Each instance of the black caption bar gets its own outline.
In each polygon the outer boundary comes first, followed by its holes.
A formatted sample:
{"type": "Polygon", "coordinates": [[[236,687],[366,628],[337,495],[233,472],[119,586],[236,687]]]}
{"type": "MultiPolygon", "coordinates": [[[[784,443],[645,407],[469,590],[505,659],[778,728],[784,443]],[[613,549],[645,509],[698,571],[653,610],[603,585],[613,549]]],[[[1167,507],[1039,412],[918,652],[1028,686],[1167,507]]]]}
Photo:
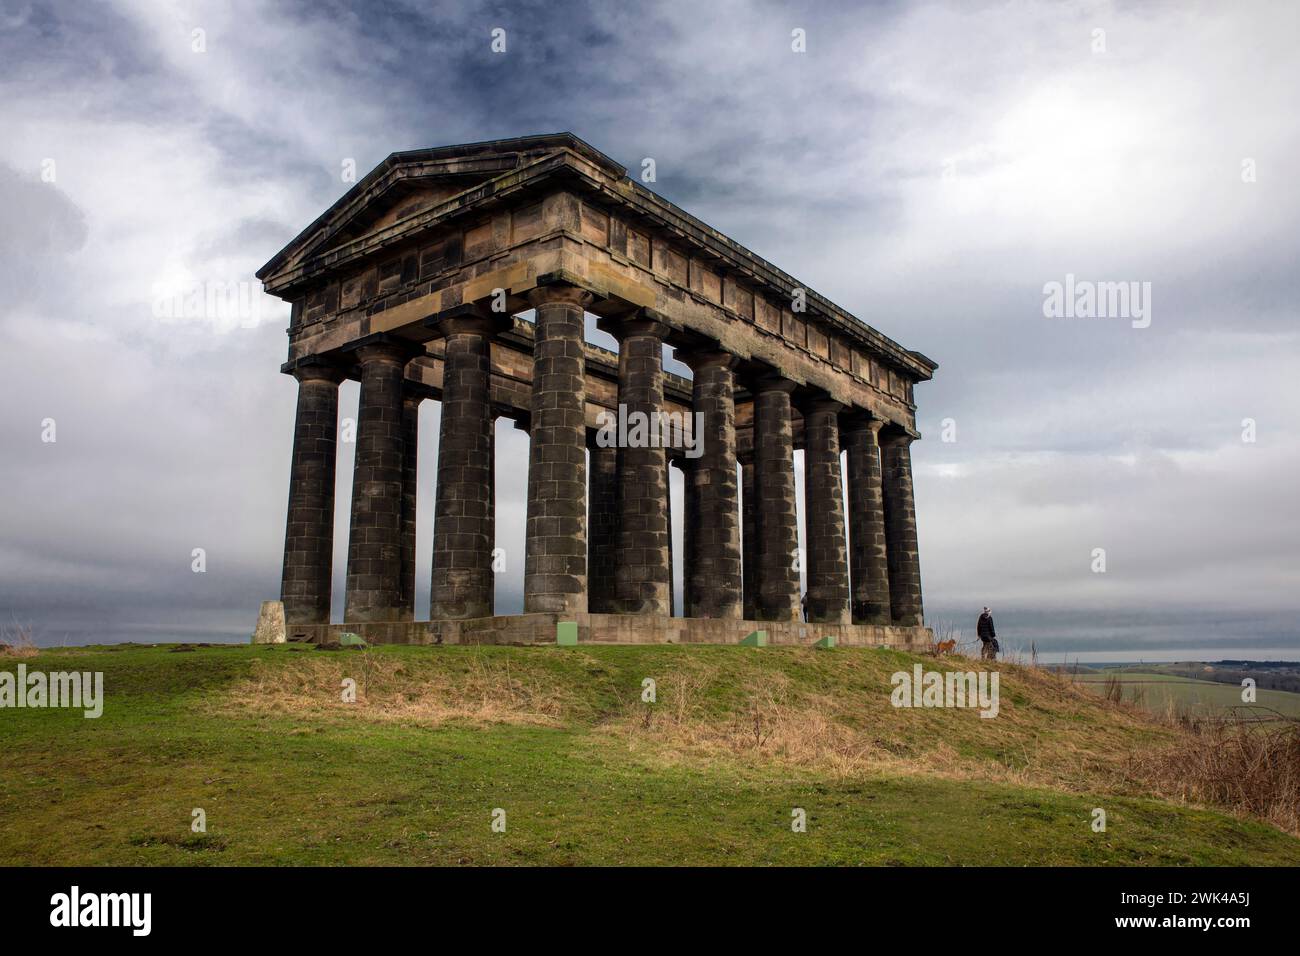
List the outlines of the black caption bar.
{"type": "Polygon", "coordinates": [[[553,934],[558,926],[576,939],[619,922],[630,932],[658,935],[686,919],[727,941],[762,935],[773,922],[795,921],[809,934],[845,928],[877,938],[924,938],[940,915],[949,929],[1011,919],[1019,930],[1037,928],[1078,937],[1202,935],[1225,943],[1290,926],[1294,916],[1293,873],[1280,869],[915,869],[911,870],[675,869],[329,869],[249,868],[137,869],[7,869],[0,869],[7,940],[36,936],[110,940],[129,946],[166,942],[267,941],[345,943],[363,929],[365,942],[479,930],[492,936],[553,934]]]}

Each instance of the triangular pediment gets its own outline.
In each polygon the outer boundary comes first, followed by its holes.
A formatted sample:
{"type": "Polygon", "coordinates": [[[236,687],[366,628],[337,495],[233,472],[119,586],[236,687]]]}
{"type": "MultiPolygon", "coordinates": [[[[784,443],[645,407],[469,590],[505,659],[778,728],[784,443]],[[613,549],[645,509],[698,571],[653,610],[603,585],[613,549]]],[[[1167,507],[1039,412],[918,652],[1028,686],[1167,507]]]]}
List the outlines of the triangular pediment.
{"type": "Polygon", "coordinates": [[[394,153],[362,179],[256,273],[259,279],[267,280],[303,262],[412,218],[488,181],[563,150],[575,151],[622,175],[626,170],[572,134],[563,133],[394,153]]]}
{"type": "Polygon", "coordinates": [[[487,180],[490,176],[447,176],[429,175],[420,177],[407,177],[398,179],[369,202],[353,210],[352,214],[319,234],[314,242],[304,245],[299,255],[318,255],[386,228],[438,205],[450,198],[487,180]]]}
{"type": "Polygon", "coordinates": [[[465,190],[481,183],[487,177],[430,177],[429,179],[407,180],[401,184],[404,188],[395,187],[379,201],[363,210],[340,230],[335,237],[341,239],[352,239],[384,228],[436,205],[465,190]]]}

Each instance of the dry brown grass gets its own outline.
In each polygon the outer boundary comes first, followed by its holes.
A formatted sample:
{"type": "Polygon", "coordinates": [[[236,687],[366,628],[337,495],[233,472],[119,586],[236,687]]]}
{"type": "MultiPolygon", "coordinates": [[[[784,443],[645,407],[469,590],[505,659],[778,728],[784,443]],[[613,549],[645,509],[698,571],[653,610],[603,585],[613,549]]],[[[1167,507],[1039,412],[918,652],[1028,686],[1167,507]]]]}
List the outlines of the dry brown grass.
{"type": "Polygon", "coordinates": [[[870,743],[828,715],[834,711],[830,698],[795,695],[785,674],[774,674],[772,679],[746,685],[744,706],[726,716],[706,715],[699,699],[709,682],[707,673],[674,673],[659,684],[664,706],[644,707],[640,721],[615,721],[609,726],[618,733],[628,734],[630,744],[650,744],[671,759],[708,758],[724,755],[745,757],[760,762],[774,761],[799,766],[816,766],[847,774],[874,766],[870,743]]]}
{"type": "Polygon", "coordinates": [[[0,656],[14,658],[26,658],[35,657],[39,652],[32,635],[32,627],[25,625],[9,625],[0,630],[0,656]]]}
{"type": "Polygon", "coordinates": [[[453,721],[487,724],[557,725],[562,722],[572,691],[543,673],[512,668],[509,658],[473,657],[463,671],[451,672],[426,663],[366,651],[354,652],[303,654],[292,662],[264,665],[257,661],[251,677],[236,685],[214,706],[223,711],[258,716],[338,717],[434,726],[453,721]],[[356,682],[356,702],[344,702],[342,682],[349,677],[356,682]]]}
{"type": "Polygon", "coordinates": [[[1108,701],[1114,704],[1118,704],[1122,702],[1123,694],[1123,683],[1120,677],[1114,673],[1108,673],[1103,688],[1103,697],[1108,701]]]}
{"type": "Polygon", "coordinates": [[[233,715],[366,720],[435,726],[449,721],[568,727],[593,721],[600,737],[617,740],[649,764],[704,765],[726,760],[741,772],[808,771],[845,777],[926,775],[1104,794],[1159,795],[1194,804],[1224,807],[1300,834],[1300,738],[1294,724],[1275,734],[1194,721],[1173,711],[1163,720],[1126,701],[1106,700],[1054,671],[956,656],[944,659],[944,669],[1000,671],[1000,712],[995,719],[982,719],[975,709],[892,707],[888,666],[865,654],[822,658],[811,650],[778,669],[762,657],[717,659],[686,656],[661,664],[655,704],[643,703],[633,690],[593,707],[581,678],[505,655],[414,658],[373,652],[312,652],[263,666],[210,706],[233,715]],[[349,677],[356,681],[357,703],[343,703],[340,683],[349,677]]]}
{"type": "MultiPolygon", "coordinates": [[[[850,776],[884,773],[899,775],[921,774],[1059,787],[1072,790],[1104,790],[1125,786],[1125,756],[1133,747],[1148,748],[1152,738],[1165,739],[1170,733],[1139,712],[1109,706],[1062,676],[1041,670],[998,664],[1003,680],[999,718],[983,720],[974,709],[895,709],[890,703],[888,677],[852,695],[819,693],[795,686],[785,674],[767,671],[744,685],[742,704],[720,715],[707,706],[708,692],[717,675],[698,665],[659,680],[659,704],[642,706],[637,716],[609,722],[608,728],[648,756],[672,760],[736,758],[753,765],[772,762],[850,776]],[[1033,707],[1016,707],[1012,693],[1029,693],[1033,707]],[[1077,733],[1061,732],[1071,720],[1082,723],[1077,733]]],[[[948,659],[951,669],[983,670],[981,661],[959,657],[948,659]]]]}
{"type": "Polygon", "coordinates": [[[1263,819],[1291,833],[1300,835],[1300,725],[1290,722],[1267,730],[1245,722],[1221,721],[1188,721],[1182,717],[1176,717],[1185,729],[1172,747],[1144,758],[1134,757],[1130,760],[1131,777],[1156,789],[1158,793],[1195,804],[1216,805],[1263,819]]]}

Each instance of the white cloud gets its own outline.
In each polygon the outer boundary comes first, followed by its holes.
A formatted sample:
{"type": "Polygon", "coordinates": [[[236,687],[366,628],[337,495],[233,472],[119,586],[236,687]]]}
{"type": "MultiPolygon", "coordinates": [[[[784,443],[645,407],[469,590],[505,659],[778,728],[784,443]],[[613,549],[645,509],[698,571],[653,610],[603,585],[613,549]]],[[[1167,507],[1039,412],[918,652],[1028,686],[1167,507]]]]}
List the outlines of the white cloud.
{"type": "MultiPolygon", "coordinates": [[[[278,375],[287,306],[263,298],[254,317],[222,312],[174,322],[156,315],[156,291],[241,282],[348,187],[337,173],[348,156],[362,173],[391,150],[569,128],[635,169],[644,155],[656,157],[662,192],[895,338],[941,362],[936,381],[916,389],[925,441],[915,446],[926,597],[948,606],[997,594],[999,603],[1295,608],[1297,393],[1296,277],[1300,193],[1285,172],[1300,145],[1292,100],[1300,75],[1291,47],[1300,15],[1292,4],[1162,6],[1023,4],[1010,8],[936,4],[878,8],[677,3],[632,12],[601,4],[559,31],[544,13],[511,12],[509,56],[486,54],[485,9],[407,4],[385,14],[288,5],[129,2],[11,18],[0,52],[10,69],[1,73],[0,210],[0,285],[11,305],[0,317],[0,374],[13,396],[0,420],[4,448],[0,601],[36,607],[61,579],[105,602],[245,602],[249,614],[277,588],[294,383],[278,375]],[[1043,319],[1041,285],[1069,271],[1086,278],[1151,280],[1156,288],[1153,326],[1043,319]],[[210,578],[185,577],[192,545],[214,554],[210,578]],[[59,419],[58,446],[40,445],[38,423],[47,414],[59,419]],[[1113,556],[1106,577],[1086,571],[1093,546],[1113,556]],[[1243,416],[1259,421],[1259,442],[1244,447],[1237,436],[1243,416]],[[956,418],[959,442],[939,443],[937,421],[956,418]],[[793,27],[808,30],[808,53],[789,51],[793,27]],[[1106,55],[1091,53],[1092,29],[1106,29],[1106,55]],[[1258,182],[1241,182],[1242,159],[1256,160],[1258,182]],[[42,160],[57,161],[57,181],[41,183],[42,160]],[[192,29],[205,29],[206,53],[191,51],[192,29]]],[[[501,527],[521,525],[521,469],[502,482],[501,527]]],[[[425,415],[421,460],[430,475],[437,415],[425,415]]],[[[340,475],[339,530],[346,529],[349,482],[340,475]]],[[[430,539],[431,486],[425,481],[422,541],[430,539]]]]}

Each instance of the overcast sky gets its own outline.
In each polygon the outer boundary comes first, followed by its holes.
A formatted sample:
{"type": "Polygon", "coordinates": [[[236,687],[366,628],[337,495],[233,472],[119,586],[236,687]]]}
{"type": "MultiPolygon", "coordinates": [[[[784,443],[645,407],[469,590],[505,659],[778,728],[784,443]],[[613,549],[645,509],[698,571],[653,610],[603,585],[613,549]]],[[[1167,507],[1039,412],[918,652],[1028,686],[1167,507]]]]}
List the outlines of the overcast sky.
{"type": "MultiPolygon", "coordinates": [[[[16,2],[0,1],[0,615],[34,625],[43,641],[247,635],[262,599],[277,597],[296,384],[282,374],[288,306],[259,294],[248,308],[169,317],[158,296],[192,281],[254,283],[253,272],[348,188],[340,173],[349,159],[361,175],[392,151],[568,129],[635,171],[654,157],[659,192],[940,367],[933,382],[916,388],[922,441],[913,446],[926,609],[960,624],[987,602],[1008,626],[1060,650],[1201,647],[1296,657],[1300,582],[1298,289],[1300,6],[1293,3],[612,4],[16,2]],[[1075,279],[1151,283],[1149,327],[1121,318],[1045,318],[1044,284],[1075,279]],[[491,52],[491,30],[505,29],[506,53],[491,52]],[[206,573],[191,571],[193,548],[206,549],[206,573]],[[1093,572],[1094,548],[1106,549],[1106,573],[1093,572]],[[793,30],[805,31],[806,53],[792,50],[793,30]]],[[[422,410],[421,602],[426,609],[437,406],[422,410]]],[[[503,545],[522,548],[523,472],[518,466],[500,475],[503,545]]],[[[527,437],[499,423],[499,461],[524,460],[527,437]]],[[[520,561],[498,588],[503,611],[518,605],[520,561]]],[[[346,513],[351,478],[342,462],[338,503],[346,513]]],[[[356,386],[344,387],[341,414],[354,414],[356,386]]]]}

